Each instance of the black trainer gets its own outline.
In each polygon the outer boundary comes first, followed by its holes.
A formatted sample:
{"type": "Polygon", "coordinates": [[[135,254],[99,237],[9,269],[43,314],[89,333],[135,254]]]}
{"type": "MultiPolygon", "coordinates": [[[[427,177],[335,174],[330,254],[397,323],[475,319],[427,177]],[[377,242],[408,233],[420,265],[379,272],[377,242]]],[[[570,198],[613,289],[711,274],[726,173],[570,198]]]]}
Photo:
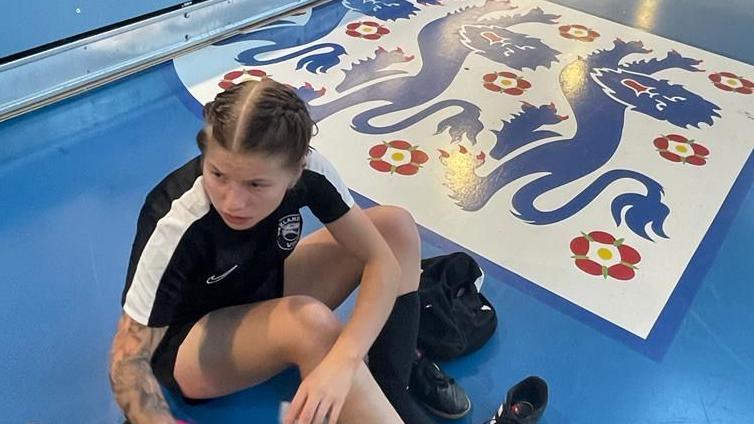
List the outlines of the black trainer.
{"type": "Polygon", "coordinates": [[[514,386],[508,391],[505,402],[501,404],[493,418],[484,424],[533,424],[537,423],[543,414],[548,402],[548,390],[546,382],[541,378],[534,376],[530,376],[525,379],[514,386]]]}
{"type": "Polygon", "coordinates": [[[431,412],[440,417],[448,419],[458,419],[468,414],[471,408],[471,401],[463,389],[451,378],[442,372],[434,362],[425,357],[421,357],[413,364],[410,383],[410,392],[431,412]]]}

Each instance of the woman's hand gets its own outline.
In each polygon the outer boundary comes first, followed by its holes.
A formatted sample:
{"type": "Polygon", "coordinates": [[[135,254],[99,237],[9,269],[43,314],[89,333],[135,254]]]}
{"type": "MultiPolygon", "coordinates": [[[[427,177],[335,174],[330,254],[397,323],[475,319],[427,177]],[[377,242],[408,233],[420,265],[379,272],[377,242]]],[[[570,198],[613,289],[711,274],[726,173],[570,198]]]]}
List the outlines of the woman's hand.
{"type": "Polygon", "coordinates": [[[349,361],[339,360],[328,355],[323,360],[313,371],[304,378],[298,389],[284,420],[284,424],[315,424],[328,423],[333,424],[337,423],[342,407],[351,388],[358,364],[354,364],[349,361]]]}

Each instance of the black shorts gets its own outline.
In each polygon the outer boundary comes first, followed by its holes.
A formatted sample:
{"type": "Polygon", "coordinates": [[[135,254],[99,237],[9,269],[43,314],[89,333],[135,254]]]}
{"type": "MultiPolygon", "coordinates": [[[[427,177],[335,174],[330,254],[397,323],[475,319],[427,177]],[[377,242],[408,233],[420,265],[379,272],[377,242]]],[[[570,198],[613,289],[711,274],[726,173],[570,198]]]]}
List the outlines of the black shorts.
{"type": "MultiPolygon", "coordinates": [[[[171,324],[160,342],[154,352],[151,361],[152,370],[157,380],[160,384],[181,397],[187,404],[195,404],[204,402],[208,399],[193,399],[185,396],[182,391],[174,376],[174,369],[179,348],[193,327],[200,320],[195,320],[177,324],[171,324]]],[[[280,283],[259,292],[247,304],[284,297],[283,295],[282,272],[281,272],[280,283]]]]}
{"type": "Polygon", "coordinates": [[[205,400],[194,399],[186,397],[183,393],[174,377],[174,368],[179,347],[187,336],[189,332],[196,322],[186,322],[188,323],[176,324],[169,326],[165,334],[153,354],[151,361],[152,370],[158,382],[163,386],[167,388],[174,393],[181,396],[186,403],[191,404],[201,403],[205,400]]]}

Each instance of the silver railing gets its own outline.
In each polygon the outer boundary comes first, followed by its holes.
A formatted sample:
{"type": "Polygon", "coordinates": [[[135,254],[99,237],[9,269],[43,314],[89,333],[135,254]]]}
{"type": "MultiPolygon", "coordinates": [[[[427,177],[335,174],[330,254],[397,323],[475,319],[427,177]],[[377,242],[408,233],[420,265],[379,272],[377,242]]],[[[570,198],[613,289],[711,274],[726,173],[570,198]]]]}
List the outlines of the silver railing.
{"type": "Polygon", "coordinates": [[[115,29],[28,56],[0,66],[0,122],[60,100],[100,86],[186,53],[240,33],[287,13],[316,3],[321,0],[208,0],[115,29]]]}

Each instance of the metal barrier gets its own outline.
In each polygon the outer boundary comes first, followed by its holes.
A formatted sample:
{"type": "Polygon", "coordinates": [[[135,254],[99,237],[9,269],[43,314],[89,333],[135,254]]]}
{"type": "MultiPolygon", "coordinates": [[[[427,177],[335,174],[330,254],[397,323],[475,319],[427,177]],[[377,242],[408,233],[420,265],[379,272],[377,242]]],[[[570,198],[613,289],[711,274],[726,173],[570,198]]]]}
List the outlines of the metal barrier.
{"type": "Polygon", "coordinates": [[[168,60],[181,54],[235,35],[286,13],[315,3],[320,0],[208,0],[67,44],[0,65],[0,122],[82,92],[94,88],[168,60]]]}

